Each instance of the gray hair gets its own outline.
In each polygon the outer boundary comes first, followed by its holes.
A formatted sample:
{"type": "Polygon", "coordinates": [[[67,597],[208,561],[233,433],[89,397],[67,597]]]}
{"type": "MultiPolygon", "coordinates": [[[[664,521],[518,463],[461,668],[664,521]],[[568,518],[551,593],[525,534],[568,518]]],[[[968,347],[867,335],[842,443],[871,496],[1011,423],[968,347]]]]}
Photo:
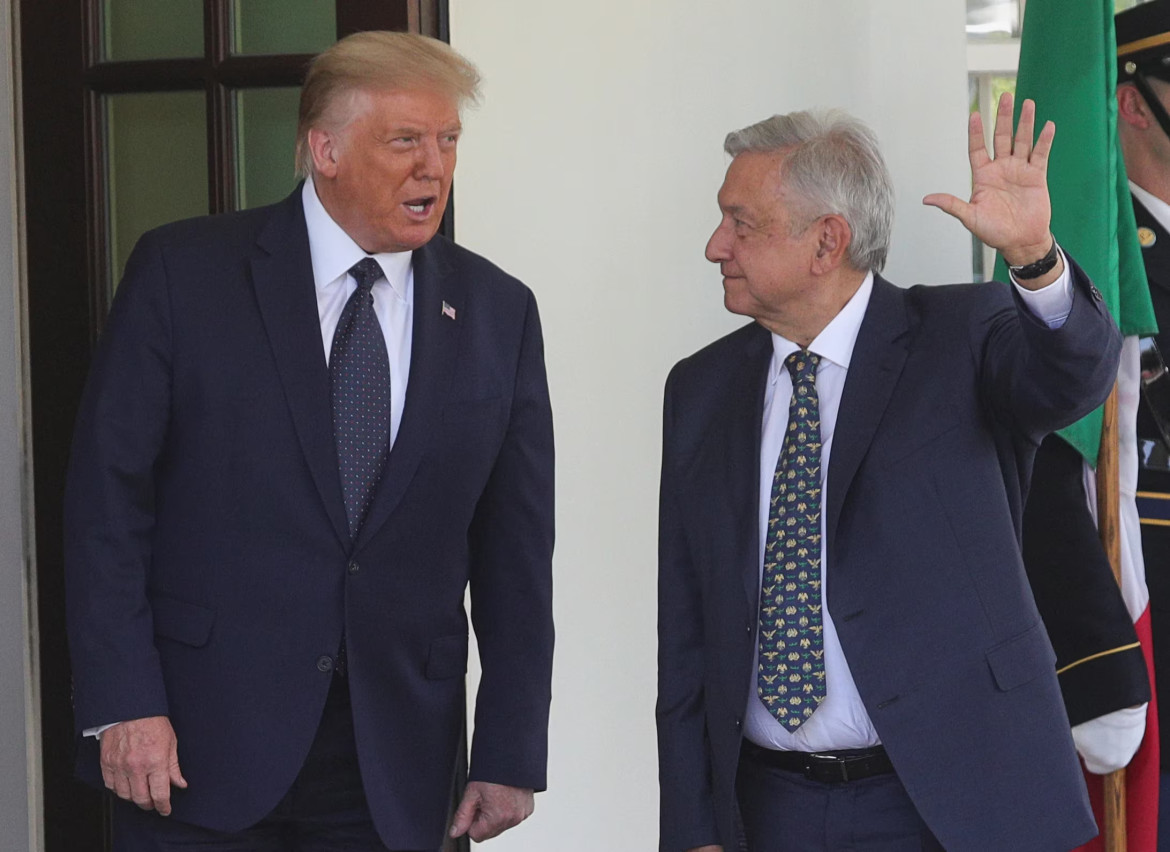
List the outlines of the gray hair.
{"type": "Polygon", "coordinates": [[[782,185],[795,196],[792,202],[802,221],[793,221],[794,228],[801,230],[817,217],[832,213],[843,217],[853,232],[846,259],[857,269],[881,271],[887,258],[894,213],[894,196],[892,182],[880,152],[876,136],[865,123],[840,110],[800,111],[772,117],[728,134],[723,148],[733,157],[745,152],[766,153],[783,152],[782,185]]]}

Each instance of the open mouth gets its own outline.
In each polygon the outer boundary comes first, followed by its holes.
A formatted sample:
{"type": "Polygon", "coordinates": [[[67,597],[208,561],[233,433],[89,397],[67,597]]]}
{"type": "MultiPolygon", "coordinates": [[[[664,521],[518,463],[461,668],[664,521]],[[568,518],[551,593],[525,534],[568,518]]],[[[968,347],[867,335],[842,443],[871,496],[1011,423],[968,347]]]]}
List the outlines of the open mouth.
{"type": "Polygon", "coordinates": [[[423,219],[429,218],[434,208],[437,199],[433,196],[428,196],[409,200],[403,203],[404,206],[412,218],[423,219]]]}

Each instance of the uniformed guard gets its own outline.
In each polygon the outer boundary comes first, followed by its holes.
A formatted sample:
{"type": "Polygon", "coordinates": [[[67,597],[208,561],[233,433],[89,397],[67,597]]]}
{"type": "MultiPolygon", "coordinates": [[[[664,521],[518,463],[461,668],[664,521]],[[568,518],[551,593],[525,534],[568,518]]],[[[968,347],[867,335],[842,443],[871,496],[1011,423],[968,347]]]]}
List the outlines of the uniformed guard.
{"type": "Polygon", "coordinates": [[[1141,521],[1141,538],[1149,593],[1156,684],[1159,688],[1159,727],[1162,733],[1159,849],[1170,849],[1170,688],[1170,389],[1161,356],[1170,352],[1170,174],[1170,4],[1170,0],[1155,0],[1118,14],[1115,19],[1118,50],[1118,136],[1128,172],[1139,239],[1159,333],[1143,343],[1142,369],[1143,391],[1137,422],[1139,465],[1137,503],[1141,521]]]}

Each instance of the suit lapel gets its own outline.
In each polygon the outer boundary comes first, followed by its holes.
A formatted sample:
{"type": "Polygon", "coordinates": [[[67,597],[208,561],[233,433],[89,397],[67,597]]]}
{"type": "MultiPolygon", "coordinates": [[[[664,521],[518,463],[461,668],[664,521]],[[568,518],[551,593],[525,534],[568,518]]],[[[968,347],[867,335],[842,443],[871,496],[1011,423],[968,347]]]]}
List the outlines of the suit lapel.
{"type": "Polygon", "coordinates": [[[827,483],[826,536],[830,542],[834,538],[842,507],[856,472],[869,447],[888,404],[907,357],[909,324],[907,319],[904,292],[875,274],[872,294],[855,343],[838,412],[830,457],[827,483]]]}
{"type": "Polygon", "coordinates": [[[729,471],[735,473],[747,467],[749,487],[735,489],[731,502],[734,518],[735,539],[742,552],[733,549],[724,552],[737,552],[736,564],[742,565],[741,574],[750,615],[754,619],[759,607],[760,580],[759,521],[760,507],[761,445],[764,401],[773,351],[771,334],[758,325],[759,333],[753,335],[746,360],[748,366],[740,372],[743,385],[734,390],[744,402],[737,406],[728,406],[735,413],[729,425],[729,471]]]}
{"type": "Polygon", "coordinates": [[[713,544],[713,552],[726,555],[724,571],[740,573],[750,611],[758,606],[759,580],[759,493],[761,434],[765,393],[772,353],[771,336],[761,325],[744,328],[742,346],[726,361],[726,371],[712,404],[713,418],[696,455],[693,481],[696,492],[703,496],[696,504],[700,513],[706,516],[718,539],[713,544]]]}
{"type": "Polygon", "coordinates": [[[450,381],[467,308],[466,282],[453,276],[446,256],[447,244],[438,237],[414,252],[412,259],[414,282],[411,360],[405,405],[399,431],[366,518],[359,532],[356,547],[362,547],[387,520],[402,498],[428,445],[434,426],[441,419],[443,404],[450,381]],[[455,319],[444,313],[444,303],[455,309],[455,319]]]}
{"type": "Polygon", "coordinates": [[[348,547],[349,540],[335,447],[330,405],[329,377],[322,344],[307,232],[299,188],[278,207],[257,241],[261,250],[251,261],[252,283],[294,424],[311,474],[339,540],[348,547]]]}

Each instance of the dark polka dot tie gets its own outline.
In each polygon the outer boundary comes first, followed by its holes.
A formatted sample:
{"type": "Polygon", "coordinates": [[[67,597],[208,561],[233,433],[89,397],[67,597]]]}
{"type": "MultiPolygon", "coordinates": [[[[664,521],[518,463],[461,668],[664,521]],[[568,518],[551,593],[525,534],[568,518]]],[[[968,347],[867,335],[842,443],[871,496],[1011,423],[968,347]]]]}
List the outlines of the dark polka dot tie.
{"type": "Polygon", "coordinates": [[[364,258],[347,272],[357,281],[357,287],[344,306],[331,346],[330,367],[333,424],[343,494],[351,538],[356,537],[382,472],[389,449],[390,427],[390,371],[385,339],[375,313],[371,289],[375,281],[382,276],[382,270],[373,258],[364,258]]]}
{"type": "Polygon", "coordinates": [[[759,697],[782,725],[792,732],[811,716],[826,696],[824,660],[821,585],[821,447],[819,405],[815,384],[819,356],[802,350],[789,355],[785,362],[793,381],[787,430],[774,476],[771,492],[759,616],[759,660],[757,690],[759,697]]]}

